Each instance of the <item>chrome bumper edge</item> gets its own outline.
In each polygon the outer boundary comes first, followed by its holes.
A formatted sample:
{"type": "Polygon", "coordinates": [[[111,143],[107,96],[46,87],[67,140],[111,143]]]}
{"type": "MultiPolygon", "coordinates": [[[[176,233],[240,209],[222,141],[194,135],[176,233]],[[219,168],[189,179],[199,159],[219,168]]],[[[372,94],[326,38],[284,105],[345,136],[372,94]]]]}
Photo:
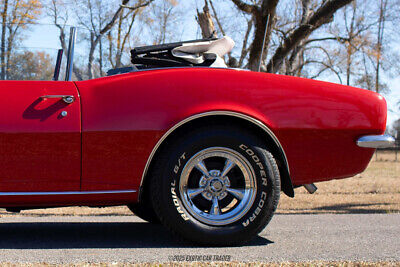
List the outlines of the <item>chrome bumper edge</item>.
{"type": "Polygon", "coordinates": [[[367,135],[369,136],[364,136],[360,137],[357,141],[357,145],[360,147],[369,148],[385,148],[394,147],[395,145],[395,140],[392,136],[388,135],[367,135]]]}

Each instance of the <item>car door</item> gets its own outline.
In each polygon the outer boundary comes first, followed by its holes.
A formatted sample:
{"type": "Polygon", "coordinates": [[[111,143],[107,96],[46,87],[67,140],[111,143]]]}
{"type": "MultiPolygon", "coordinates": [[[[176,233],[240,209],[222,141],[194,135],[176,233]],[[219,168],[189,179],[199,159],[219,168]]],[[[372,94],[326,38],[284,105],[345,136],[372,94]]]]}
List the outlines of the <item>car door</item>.
{"type": "Polygon", "coordinates": [[[51,192],[80,190],[81,164],[81,136],[80,101],[78,91],[73,82],[51,81],[0,81],[0,192],[51,192]]]}

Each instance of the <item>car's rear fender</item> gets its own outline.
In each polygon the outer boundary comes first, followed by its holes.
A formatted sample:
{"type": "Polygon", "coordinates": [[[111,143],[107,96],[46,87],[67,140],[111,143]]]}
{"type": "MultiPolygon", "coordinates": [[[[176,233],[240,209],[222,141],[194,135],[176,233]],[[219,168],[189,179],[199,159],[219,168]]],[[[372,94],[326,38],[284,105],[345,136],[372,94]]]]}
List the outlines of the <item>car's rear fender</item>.
{"type": "Polygon", "coordinates": [[[286,155],[292,181],[295,186],[321,181],[352,176],[364,170],[372,155],[374,149],[358,147],[356,143],[361,136],[383,134],[386,121],[386,104],[383,98],[377,94],[360,89],[329,83],[291,77],[225,69],[207,69],[184,68],[143,71],[76,83],[81,95],[82,105],[83,163],[82,190],[116,190],[129,187],[135,189],[139,188],[145,167],[152,151],[164,134],[182,121],[198,114],[217,111],[228,111],[246,115],[259,121],[274,133],[286,155]]]}
{"type": "Polygon", "coordinates": [[[144,168],[139,191],[139,200],[146,187],[146,180],[152,163],[155,159],[160,151],[162,146],[167,143],[182,131],[203,125],[209,125],[213,123],[232,123],[236,126],[255,131],[259,135],[265,140],[266,146],[277,159],[281,175],[282,190],[288,197],[294,197],[294,192],[290,174],[289,164],[284,150],[278,139],[269,127],[259,120],[251,116],[238,112],[216,110],[195,114],[177,123],[168,130],[158,141],[148,158],[145,168],[144,168]]]}

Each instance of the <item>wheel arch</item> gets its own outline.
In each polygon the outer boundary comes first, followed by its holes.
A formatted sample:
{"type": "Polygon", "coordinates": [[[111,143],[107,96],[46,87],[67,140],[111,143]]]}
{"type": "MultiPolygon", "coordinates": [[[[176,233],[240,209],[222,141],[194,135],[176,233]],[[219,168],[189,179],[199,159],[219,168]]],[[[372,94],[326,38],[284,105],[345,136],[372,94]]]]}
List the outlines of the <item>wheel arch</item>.
{"type": "Polygon", "coordinates": [[[257,134],[265,139],[267,145],[269,145],[272,150],[271,152],[276,158],[281,176],[281,184],[282,190],[288,197],[294,197],[294,191],[290,173],[289,164],[283,148],[275,134],[262,122],[250,116],[235,112],[227,111],[215,111],[211,112],[207,112],[194,115],[182,120],[171,128],[162,136],[153,149],[147,160],[147,162],[143,171],[139,191],[139,201],[141,200],[144,194],[148,193],[148,180],[147,178],[152,166],[152,164],[157,157],[162,148],[168,141],[173,139],[181,131],[195,124],[215,123],[231,121],[237,125],[248,129],[250,128],[256,130],[257,134]]]}

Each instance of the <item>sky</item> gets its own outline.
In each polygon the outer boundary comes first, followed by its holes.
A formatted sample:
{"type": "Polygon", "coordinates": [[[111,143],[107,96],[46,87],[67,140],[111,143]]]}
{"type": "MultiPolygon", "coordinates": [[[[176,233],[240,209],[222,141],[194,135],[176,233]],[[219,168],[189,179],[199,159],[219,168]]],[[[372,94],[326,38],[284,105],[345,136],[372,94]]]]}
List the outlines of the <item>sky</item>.
{"type": "MultiPolygon", "coordinates": [[[[35,25],[32,29],[33,31],[26,35],[24,40],[21,46],[44,50],[52,55],[56,55],[56,52],[60,47],[58,36],[59,33],[56,27],[47,25],[35,25]]],[[[395,120],[400,119],[400,105],[396,104],[400,101],[400,77],[392,78],[383,77],[389,86],[391,92],[383,95],[387,101],[388,105],[388,125],[391,125],[395,120]]],[[[186,16],[188,19],[186,24],[187,24],[180,36],[178,36],[176,41],[180,41],[180,39],[195,39],[201,37],[199,28],[194,18],[195,14],[193,11],[193,16],[186,16]]],[[[85,55],[84,49],[78,45],[77,48],[77,57],[85,55]]],[[[328,78],[323,80],[337,82],[337,77],[328,78]]],[[[44,18],[39,23],[48,24],[51,22],[44,18]]]]}

